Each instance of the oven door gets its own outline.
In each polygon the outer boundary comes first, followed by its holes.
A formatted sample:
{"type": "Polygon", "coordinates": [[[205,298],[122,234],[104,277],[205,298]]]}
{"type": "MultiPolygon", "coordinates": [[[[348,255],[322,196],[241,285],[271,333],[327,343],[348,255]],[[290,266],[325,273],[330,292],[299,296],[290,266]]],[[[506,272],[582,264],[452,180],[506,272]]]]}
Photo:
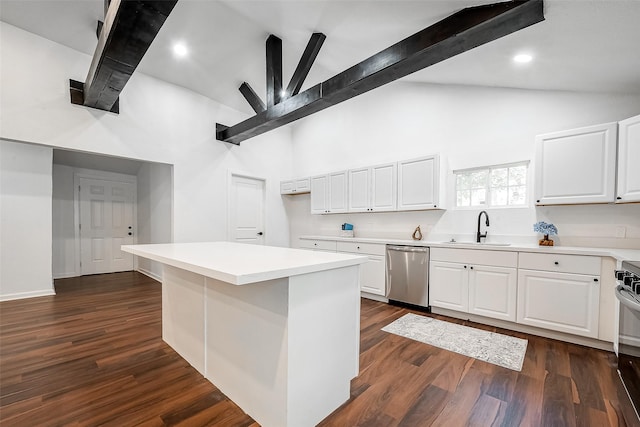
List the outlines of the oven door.
{"type": "Polygon", "coordinates": [[[618,285],[615,291],[616,297],[620,302],[619,329],[618,340],[618,371],[627,392],[638,416],[640,411],[640,302],[637,296],[632,293],[628,288],[622,285],[618,285]]]}

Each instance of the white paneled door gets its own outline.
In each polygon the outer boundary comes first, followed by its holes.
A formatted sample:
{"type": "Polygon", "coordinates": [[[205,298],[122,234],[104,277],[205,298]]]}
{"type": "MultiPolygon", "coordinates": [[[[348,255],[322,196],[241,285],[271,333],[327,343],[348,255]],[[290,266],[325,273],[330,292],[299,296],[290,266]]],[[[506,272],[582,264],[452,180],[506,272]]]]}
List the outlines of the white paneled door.
{"type": "Polygon", "coordinates": [[[134,223],[134,207],[135,189],[132,183],[121,182],[84,178],[80,178],[79,204],[80,212],[80,232],[81,274],[83,275],[133,270],[133,255],[121,251],[119,246],[133,243],[134,223]]]}
{"type": "Polygon", "coordinates": [[[229,192],[229,236],[230,240],[244,243],[264,244],[265,238],[264,234],[265,196],[265,181],[260,179],[251,178],[232,174],[229,192]]]}

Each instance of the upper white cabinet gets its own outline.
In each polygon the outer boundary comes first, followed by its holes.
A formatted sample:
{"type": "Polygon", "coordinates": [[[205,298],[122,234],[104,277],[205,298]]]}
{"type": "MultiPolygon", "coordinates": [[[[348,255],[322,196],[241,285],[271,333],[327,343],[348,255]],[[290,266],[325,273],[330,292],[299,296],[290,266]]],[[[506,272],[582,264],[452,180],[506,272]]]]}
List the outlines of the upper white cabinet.
{"type": "Polygon", "coordinates": [[[281,181],[280,186],[280,190],[281,194],[301,194],[310,192],[310,178],[301,178],[299,179],[285,181],[281,181]]]}
{"type": "Polygon", "coordinates": [[[311,214],[339,213],[347,211],[347,172],[343,171],[314,177],[310,177],[311,199],[311,214]]]}
{"type": "Polygon", "coordinates": [[[537,205],[596,203],[614,202],[616,169],[617,124],[616,122],[536,136],[535,200],[537,205]]]}
{"type": "Polygon", "coordinates": [[[417,210],[438,208],[439,204],[439,155],[433,155],[431,156],[398,162],[398,193],[397,210],[417,210]]]}
{"type": "Polygon", "coordinates": [[[619,122],[618,160],[617,183],[617,194],[616,203],[635,202],[640,201],[640,169],[636,164],[638,159],[640,159],[640,115],[619,122]]]}
{"type": "Polygon", "coordinates": [[[392,211],[396,210],[397,173],[397,163],[391,163],[389,164],[381,165],[350,170],[348,172],[348,212],[356,212],[392,211]]]}

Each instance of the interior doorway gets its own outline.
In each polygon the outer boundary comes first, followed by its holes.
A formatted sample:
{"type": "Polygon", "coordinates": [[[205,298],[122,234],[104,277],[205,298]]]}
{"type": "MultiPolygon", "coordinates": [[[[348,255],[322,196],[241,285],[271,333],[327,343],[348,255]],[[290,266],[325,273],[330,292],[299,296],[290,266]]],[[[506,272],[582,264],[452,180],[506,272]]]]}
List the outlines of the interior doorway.
{"type": "Polygon", "coordinates": [[[229,188],[229,213],[228,217],[229,231],[229,240],[243,243],[260,244],[265,244],[265,179],[257,178],[231,173],[229,188]]]}
{"type": "Polygon", "coordinates": [[[136,194],[134,185],[129,182],[121,182],[98,179],[79,178],[79,212],[80,220],[79,224],[81,260],[80,261],[81,275],[97,274],[101,273],[127,271],[133,270],[133,255],[120,250],[120,246],[134,244],[134,237],[136,194]]]}

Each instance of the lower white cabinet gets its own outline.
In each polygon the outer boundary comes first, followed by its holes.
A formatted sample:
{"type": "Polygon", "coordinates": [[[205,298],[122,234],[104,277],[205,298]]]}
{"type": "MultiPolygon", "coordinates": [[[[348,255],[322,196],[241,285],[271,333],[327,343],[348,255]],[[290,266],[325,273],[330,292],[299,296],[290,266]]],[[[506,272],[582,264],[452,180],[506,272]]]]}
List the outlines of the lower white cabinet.
{"type": "Polygon", "coordinates": [[[429,305],[509,321],[515,322],[516,318],[517,264],[517,253],[432,248],[431,254],[429,290],[429,305]]]}
{"type": "Polygon", "coordinates": [[[467,312],[469,307],[468,276],[468,269],[465,264],[457,263],[434,261],[430,261],[430,267],[429,290],[429,304],[432,306],[450,309],[458,311],[467,312]]]}
{"type": "Polygon", "coordinates": [[[470,266],[469,275],[469,313],[510,321],[516,321],[516,312],[517,270],[513,268],[486,266],[475,265],[477,266],[470,266]]]}
{"type": "Polygon", "coordinates": [[[386,296],[386,263],[384,255],[387,247],[383,244],[379,244],[337,241],[337,251],[344,253],[366,255],[370,261],[361,265],[360,270],[360,281],[361,291],[382,296],[386,296]]]}
{"type": "Polygon", "coordinates": [[[518,323],[594,338],[598,338],[600,284],[599,276],[520,269],[518,276],[518,296],[517,319],[518,323]]]}
{"type": "Polygon", "coordinates": [[[382,296],[386,296],[386,267],[385,254],[386,246],[382,244],[337,241],[333,240],[305,239],[300,239],[299,244],[300,248],[319,251],[334,252],[363,255],[368,257],[368,262],[360,265],[360,283],[361,291],[368,293],[382,296]]]}
{"type": "Polygon", "coordinates": [[[320,251],[331,252],[336,252],[336,241],[319,240],[307,239],[300,239],[300,245],[299,243],[300,248],[320,251]]]}

